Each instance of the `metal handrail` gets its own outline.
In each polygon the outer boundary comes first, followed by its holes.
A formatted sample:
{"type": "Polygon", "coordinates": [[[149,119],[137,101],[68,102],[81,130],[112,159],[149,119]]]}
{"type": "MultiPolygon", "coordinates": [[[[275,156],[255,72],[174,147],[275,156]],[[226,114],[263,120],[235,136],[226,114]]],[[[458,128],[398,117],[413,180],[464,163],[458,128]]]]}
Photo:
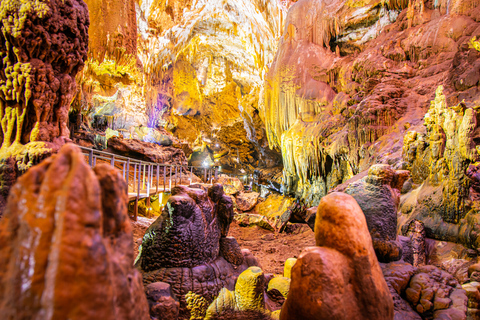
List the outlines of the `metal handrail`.
{"type": "Polygon", "coordinates": [[[189,184],[193,183],[192,182],[194,171],[203,173],[203,177],[198,177],[205,183],[211,183],[218,178],[218,167],[213,167],[207,168],[205,167],[164,164],[140,160],[98,150],[79,146],[85,156],[88,157],[88,162],[91,167],[95,167],[98,160],[109,161],[111,165],[115,167],[117,163],[122,167],[122,174],[127,183],[127,188],[130,188],[130,174],[133,165],[133,181],[132,185],[133,193],[136,193],[135,198],[135,204],[134,219],[137,220],[138,212],[138,201],[145,190],[147,201],[147,206],[149,206],[150,198],[154,184],[155,188],[154,194],[156,194],[167,191],[167,180],[169,192],[173,186],[182,185],[182,173],[185,172],[188,176],[189,184]],[[162,192],[160,187],[161,183],[163,184],[163,190],[162,192]],[[159,180],[162,175],[163,181],[159,180]],[[175,169],[175,175],[172,174],[175,169]],[[179,181],[177,180],[179,175],[179,181]]]}

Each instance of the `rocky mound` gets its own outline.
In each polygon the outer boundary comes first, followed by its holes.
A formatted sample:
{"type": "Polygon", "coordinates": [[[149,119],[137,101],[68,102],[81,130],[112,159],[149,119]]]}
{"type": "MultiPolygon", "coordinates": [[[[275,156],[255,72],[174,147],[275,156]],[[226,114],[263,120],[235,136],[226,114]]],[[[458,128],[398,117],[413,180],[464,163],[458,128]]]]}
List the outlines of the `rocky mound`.
{"type": "Polygon", "coordinates": [[[133,243],[131,227],[127,213],[127,186],[119,171],[107,165],[98,165],[93,172],[79,149],[70,144],[63,147],[58,154],[49,158],[31,169],[21,177],[11,190],[4,216],[0,221],[0,310],[3,319],[149,319],[148,306],[144,292],[140,274],[133,266],[133,243]]]}
{"type": "Polygon", "coordinates": [[[180,319],[187,319],[198,316],[204,316],[208,306],[214,299],[222,288],[233,289],[238,275],[250,266],[258,264],[248,250],[241,250],[234,238],[227,237],[230,223],[233,219],[233,205],[229,196],[225,195],[221,185],[215,184],[207,190],[199,186],[186,187],[182,186],[173,188],[171,197],[161,215],[149,228],[144,236],[136,264],[144,273],[144,284],[148,284],[161,281],[170,284],[174,295],[180,300],[180,319]]]}

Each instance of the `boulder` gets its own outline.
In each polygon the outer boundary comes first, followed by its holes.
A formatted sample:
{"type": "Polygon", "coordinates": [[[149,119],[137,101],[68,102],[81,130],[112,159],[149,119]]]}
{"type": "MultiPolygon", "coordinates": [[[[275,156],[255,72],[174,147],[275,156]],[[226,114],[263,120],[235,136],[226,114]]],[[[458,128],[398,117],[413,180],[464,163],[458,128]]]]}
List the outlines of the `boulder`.
{"type": "Polygon", "coordinates": [[[149,284],[145,287],[145,291],[149,305],[150,311],[150,315],[153,320],[177,320],[179,312],[179,303],[171,291],[171,288],[169,284],[162,282],[157,282],[149,284]]]}
{"type": "Polygon", "coordinates": [[[258,267],[251,267],[240,274],[235,285],[235,289],[231,291],[226,288],[222,289],[217,297],[208,308],[205,319],[206,320],[216,319],[216,316],[221,314],[228,310],[231,310],[232,314],[238,312],[251,312],[266,313],[265,308],[265,304],[264,293],[266,284],[266,280],[262,270],[258,267]]]}
{"type": "Polygon", "coordinates": [[[225,175],[220,175],[216,180],[215,182],[223,185],[225,194],[230,195],[236,195],[243,191],[244,189],[243,183],[238,178],[232,177],[225,175]]]}
{"type": "Polygon", "coordinates": [[[316,247],[310,247],[304,250],[293,267],[290,288],[287,299],[282,308],[280,319],[284,320],[295,319],[358,319],[381,320],[394,319],[394,306],[393,301],[376,257],[364,215],[353,197],[342,193],[333,193],[323,197],[318,207],[315,228],[316,247]]]}
{"type": "Polygon", "coordinates": [[[367,223],[368,229],[372,237],[375,251],[380,262],[388,262],[398,260],[402,257],[402,247],[400,243],[396,241],[397,237],[397,209],[399,201],[400,191],[404,181],[409,177],[403,170],[398,172],[392,169],[389,165],[378,164],[370,167],[367,176],[348,185],[344,192],[351,195],[355,199],[365,215],[367,223]]]}
{"type": "Polygon", "coordinates": [[[257,203],[258,197],[259,197],[259,193],[255,192],[243,193],[245,192],[241,192],[236,195],[236,199],[237,209],[240,211],[249,211],[253,209],[257,203]]]}
{"type": "Polygon", "coordinates": [[[186,167],[188,163],[184,153],[181,149],[169,146],[165,146],[154,143],[141,141],[134,139],[126,139],[114,136],[109,138],[107,143],[108,149],[114,153],[124,155],[122,156],[130,157],[160,164],[181,165],[186,167]]]}
{"type": "Polygon", "coordinates": [[[296,211],[299,206],[295,199],[290,197],[276,194],[271,194],[265,201],[261,202],[255,206],[255,209],[247,213],[241,213],[236,215],[235,218],[242,226],[246,226],[257,225],[263,228],[277,232],[283,232],[293,213],[296,211]]]}
{"type": "Polygon", "coordinates": [[[11,190],[4,216],[0,222],[0,311],[3,319],[149,319],[147,302],[144,292],[140,274],[133,266],[133,236],[127,212],[127,187],[120,171],[106,164],[97,165],[94,171],[89,167],[78,147],[68,144],[61,149],[59,153],[47,159],[21,176],[11,190]]]}

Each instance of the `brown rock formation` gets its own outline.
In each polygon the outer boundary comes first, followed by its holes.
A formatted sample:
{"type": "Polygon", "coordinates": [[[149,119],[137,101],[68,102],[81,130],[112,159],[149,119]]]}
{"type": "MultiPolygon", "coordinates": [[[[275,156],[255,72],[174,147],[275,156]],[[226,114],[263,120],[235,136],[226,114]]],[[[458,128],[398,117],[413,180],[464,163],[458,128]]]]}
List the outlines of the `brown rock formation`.
{"type": "Polygon", "coordinates": [[[107,165],[99,165],[92,171],[78,148],[70,144],[63,147],[58,154],[49,158],[23,175],[12,189],[4,216],[0,223],[0,240],[3,245],[0,250],[0,312],[5,319],[148,319],[148,308],[140,275],[133,267],[133,240],[126,208],[127,198],[127,186],[119,171],[107,165]]]}
{"type": "Polygon", "coordinates": [[[351,196],[341,193],[333,193],[324,197],[319,204],[315,227],[316,247],[307,248],[301,255],[293,267],[290,288],[286,301],[283,306],[280,319],[284,320],[293,319],[370,319],[393,319],[394,314],[393,301],[374,252],[371,239],[364,216],[359,206],[351,196]]]}
{"type": "Polygon", "coordinates": [[[117,153],[129,157],[140,159],[146,161],[164,164],[180,165],[187,166],[187,160],[183,151],[180,149],[173,147],[162,146],[154,143],[144,142],[134,139],[125,139],[118,137],[111,137],[108,141],[108,148],[115,153],[117,153]]]}
{"type": "Polygon", "coordinates": [[[408,171],[395,171],[388,165],[377,164],[372,166],[365,177],[348,185],[344,192],[353,196],[359,205],[365,215],[369,231],[372,237],[374,249],[380,262],[387,262],[399,260],[402,255],[402,248],[399,242],[397,242],[397,213],[400,191],[404,182],[408,177],[408,171]]]}
{"type": "Polygon", "coordinates": [[[231,289],[240,273],[248,268],[252,263],[257,264],[248,252],[240,251],[237,243],[232,243],[232,238],[225,238],[228,233],[229,226],[233,219],[233,207],[230,197],[224,194],[222,186],[217,184],[207,190],[199,188],[189,187],[176,187],[172,189],[172,195],[161,215],[149,228],[145,234],[136,264],[144,273],[144,281],[145,285],[155,282],[162,281],[170,284],[173,292],[180,302],[180,319],[204,316],[208,306],[223,288],[231,289]],[[221,237],[224,245],[227,241],[235,252],[229,252],[225,258],[221,254],[221,237]]]}

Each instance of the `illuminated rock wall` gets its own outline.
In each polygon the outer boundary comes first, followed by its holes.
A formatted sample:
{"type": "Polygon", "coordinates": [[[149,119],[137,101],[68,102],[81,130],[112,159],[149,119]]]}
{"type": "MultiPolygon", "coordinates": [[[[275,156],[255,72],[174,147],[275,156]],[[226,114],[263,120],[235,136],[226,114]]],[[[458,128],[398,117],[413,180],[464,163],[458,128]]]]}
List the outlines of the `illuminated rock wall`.
{"type": "Polygon", "coordinates": [[[465,62],[458,56],[469,51],[473,62],[477,60],[477,54],[469,45],[471,37],[478,36],[478,1],[441,1],[431,2],[413,1],[409,7],[407,1],[367,1],[363,2],[300,0],[289,9],[278,51],[269,71],[265,88],[265,123],[270,147],[281,148],[284,167],[284,180],[287,192],[295,193],[313,205],[332,187],[367,169],[374,163],[389,163],[401,168],[403,136],[409,127],[420,125],[438,84],[445,85],[447,97],[454,105],[465,98],[469,104],[474,104],[478,96],[478,68],[465,62]]]}
{"type": "Polygon", "coordinates": [[[107,118],[109,127],[130,132],[132,126],[164,127],[177,137],[186,141],[194,148],[218,146],[216,151],[223,151],[223,157],[217,164],[233,165],[251,171],[259,165],[278,164],[280,159],[277,152],[270,151],[260,112],[263,101],[263,84],[268,67],[275,54],[289,2],[257,0],[227,1],[162,1],[138,2],[123,0],[108,1],[88,0],[89,11],[96,13],[92,20],[89,60],[83,73],[77,80],[82,86],[82,92],[77,96],[75,107],[83,113],[87,122],[94,123],[97,118],[107,118]]]}

